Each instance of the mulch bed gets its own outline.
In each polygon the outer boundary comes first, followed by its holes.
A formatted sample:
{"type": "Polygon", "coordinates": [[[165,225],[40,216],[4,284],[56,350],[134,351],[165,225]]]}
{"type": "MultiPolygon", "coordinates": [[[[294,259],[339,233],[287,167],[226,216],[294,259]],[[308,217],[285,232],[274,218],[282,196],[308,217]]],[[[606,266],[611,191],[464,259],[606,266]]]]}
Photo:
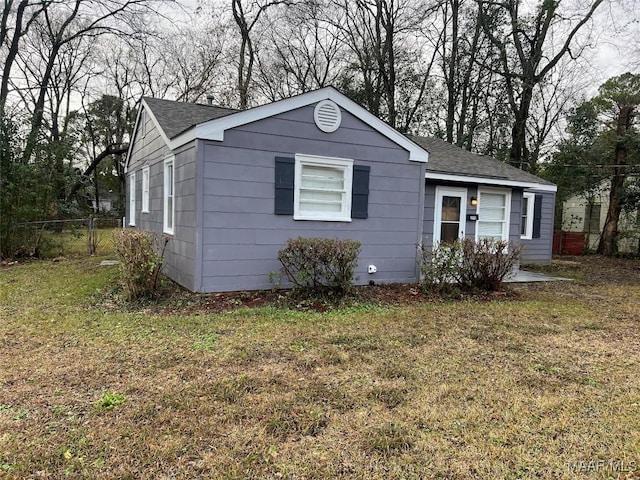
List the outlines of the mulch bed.
{"type": "Polygon", "coordinates": [[[452,300],[498,301],[519,299],[521,295],[508,287],[498,292],[462,292],[458,296],[445,299],[439,296],[426,294],[414,283],[395,283],[375,285],[356,286],[352,292],[341,300],[306,298],[286,290],[241,291],[204,294],[191,292],[173,284],[158,302],[147,306],[155,314],[164,315],[185,314],[183,315],[217,313],[237,310],[243,308],[252,308],[268,306],[286,307],[297,310],[323,312],[342,307],[370,305],[385,306],[400,306],[413,305],[426,302],[440,302],[452,300]]]}

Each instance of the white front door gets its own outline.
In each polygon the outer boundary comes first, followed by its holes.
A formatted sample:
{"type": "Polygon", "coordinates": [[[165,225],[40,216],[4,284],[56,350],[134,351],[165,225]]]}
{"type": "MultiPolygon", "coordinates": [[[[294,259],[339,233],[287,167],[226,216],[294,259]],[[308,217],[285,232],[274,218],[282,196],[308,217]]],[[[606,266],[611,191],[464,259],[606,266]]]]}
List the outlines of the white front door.
{"type": "Polygon", "coordinates": [[[445,187],[438,186],[436,189],[436,196],[434,220],[434,247],[443,242],[446,243],[464,238],[465,231],[467,192],[467,188],[445,187]]]}

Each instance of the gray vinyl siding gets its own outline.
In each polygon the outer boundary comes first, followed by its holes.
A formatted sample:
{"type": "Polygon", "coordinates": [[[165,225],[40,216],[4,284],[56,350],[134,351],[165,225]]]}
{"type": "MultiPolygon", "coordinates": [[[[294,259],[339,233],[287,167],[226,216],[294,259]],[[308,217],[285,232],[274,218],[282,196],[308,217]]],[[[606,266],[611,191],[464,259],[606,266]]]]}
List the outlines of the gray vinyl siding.
{"type": "Polygon", "coordinates": [[[430,246],[433,242],[435,211],[435,197],[436,185],[431,183],[425,182],[425,196],[422,235],[422,243],[426,246],[430,246]]]}
{"type": "Polygon", "coordinates": [[[408,161],[408,152],[343,110],[341,127],[334,133],[323,133],[313,124],[313,105],[311,105],[226,131],[224,142],[199,141],[203,161],[202,263],[200,291],[216,291],[271,288],[270,273],[280,269],[276,254],[290,237],[307,236],[350,238],[363,242],[355,282],[365,284],[372,280],[379,282],[408,282],[416,280],[416,245],[424,198],[418,178],[424,177],[424,165],[408,161]],[[292,216],[274,215],[274,165],[276,156],[293,157],[296,153],[353,159],[356,165],[371,166],[368,219],[354,219],[349,222],[295,221],[292,216]],[[372,276],[366,273],[368,264],[376,265],[378,272],[372,276]]]}
{"type": "Polygon", "coordinates": [[[529,240],[520,240],[524,247],[521,258],[521,264],[536,263],[550,263],[552,259],[552,251],[553,231],[555,208],[555,193],[551,192],[537,192],[530,190],[526,190],[532,193],[542,194],[540,237],[529,240]]]}
{"type": "MultiPolygon", "coordinates": [[[[196,191],[195,187],[196,167],[196,158],[195,141],[175,152],[174,169],[174,201],[175,205],[174,234],[169,236],[170,239],[165,249],[164,271],[169,277],[189,289],[194,289],[194,268],[196,252],[196,191]]],[[[171,152],[150,119],[147,123],[147,131],[144,137],[138,133],[133,146],[128,166],[128,174],[135,170],[136,180],[136,228],[147,231],[163,234],[164,208],[164,161],[171,152]],[[149,213],[142,213],[142,168],[149,165],[149,213]]],[[[127,190],[127,223],[130,215],[128,198],[130,194],[127,190]]]]}
{"type": "Polygon", "coordinates": [[[511,193],[510,219],[509,234],[509,241],[517,244],[521,243],[521,238],[520,234],[521,230],[521,219],[522,197],[522,190],[518,189],[513,189],[511,193]]]}

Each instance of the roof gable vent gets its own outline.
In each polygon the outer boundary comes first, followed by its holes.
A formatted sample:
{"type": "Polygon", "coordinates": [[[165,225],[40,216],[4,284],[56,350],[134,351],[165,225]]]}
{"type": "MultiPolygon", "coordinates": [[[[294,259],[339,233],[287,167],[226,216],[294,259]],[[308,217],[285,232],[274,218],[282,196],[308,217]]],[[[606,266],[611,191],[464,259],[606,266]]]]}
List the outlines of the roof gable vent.
{"type": "Polygon", "coordinates": [[[316,106],[314,110],[314,120],[317,127],[322,131],[328,133],[334,132],[340,127],[341,121],[341,112],[339,106],[331,100],[321,100],[316,106]]]}

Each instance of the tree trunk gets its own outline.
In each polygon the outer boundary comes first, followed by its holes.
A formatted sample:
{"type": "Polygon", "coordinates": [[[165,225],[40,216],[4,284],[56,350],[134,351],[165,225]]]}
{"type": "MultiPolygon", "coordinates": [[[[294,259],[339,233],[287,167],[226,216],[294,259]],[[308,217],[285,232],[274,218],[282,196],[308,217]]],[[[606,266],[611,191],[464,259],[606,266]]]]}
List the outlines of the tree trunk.
{"type": "Polygon", "coordinates": [[[604,226],[597,249],[597,253],[607,256],[614,256],[617,252],[617,246],[618,226],[620,214],[622,209],[620,200],[625,178],[625,174],[616,174],[611,181],[611,188],[609,198],[609,206],[604,226]]]}
{"type": "MultiPolygon", "coordinates": [[[[22,26],[24,11],[28,4],[28,0],[22,0],[17,7],[15,25],[13,34],[5,59],[5,63],[2,70],[2,77],[0,85],[0,113],[3,113],[5,107],[9,89],[9,82],[11,69],[18,52],[19,41],[23,33],[22,26]]],[[[3,34],[6,38],[7,33],[6,20],[3,16],[3,34]]],[[[8,14],[9,9],[5,6],[5,13],[8,14]]]]}
{"type": "Polygon", "coordinates": [[[517,111],[513,112],[515,117],[512,129],[512,142],[510,152],[509,163],[514,167],[528,171],[531,171],[532,167],[529,163],[529,158],[526,142],[526,127],[529,116],[531,102],[533,95],[533,87],[528,85],[523,88],[522,97],[517,111]]]}
{"type": "Polygon", "coordinates": [[[25,163],[29,161],[37,145],[38,138],[44,117],[44,110],[47,92],[53,69],[60,48],[60,44],[54,44],[51,51],[39,88],[39,92],[31,121],[31,125],[23,155],[23,160],[25,163]]]}
{"type": "Polygon", "coordinates": [[[451,43],[448,61],[444,50],[447,45],[443,45],[444,60],[446,67],[443,69],[445,73],[445,81],[447,89],[447,111],[445,124],[446,132],[446,141],[450,143],[454,143],[454,132],[455,116],[457,109],[459,89],[457,87],[456,74],[459,67],[458,60],[459,47],[458,28],[459,5],[458,0],[452,0],[446,4],[451,7],[451,43]]]}
{"type": "Polygon", "coordinates": [[[628,147],[626,140],[626,135],[631,125],[633,114],[633,105],[623,105],[620,109],[617,120],[617,126],[616,130],[617,138],[613,162],[615,166],[613,168],[614,173],[611,183],[611,187],[609,199],[609,206],[603,230],[597,250],[597,253],[608,256],[611,256],[617,253],[617,246],[618,226],[620,215],[622,208],[622,197],[624,185],[626,178],[627,151],[628,147]]]}

